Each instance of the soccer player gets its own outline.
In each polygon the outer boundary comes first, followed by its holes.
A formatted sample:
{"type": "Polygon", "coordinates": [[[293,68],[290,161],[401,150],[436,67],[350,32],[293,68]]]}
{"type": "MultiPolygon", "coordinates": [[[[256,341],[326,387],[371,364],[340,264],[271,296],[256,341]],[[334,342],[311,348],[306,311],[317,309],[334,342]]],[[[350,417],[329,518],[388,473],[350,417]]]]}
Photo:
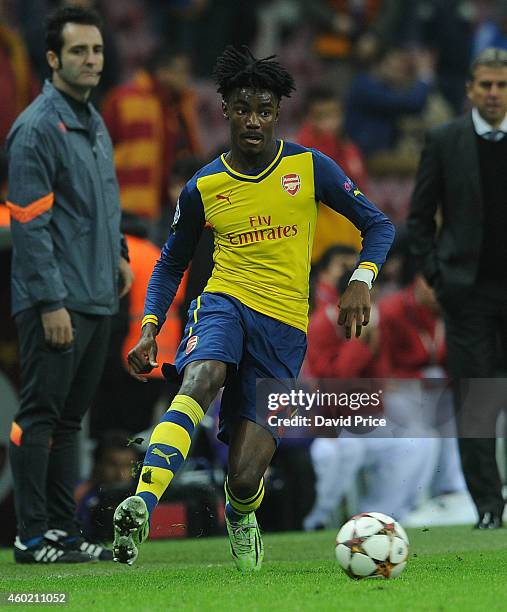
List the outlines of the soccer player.
{"type": "Polygon", "coordinates": [[[185,335],[177,352],[175,367],[184,376],[180,390],[152,434],[135,496],[126,499],[117,507],[114,518],[115,537],[113,551],[117,561],[130,564],[137,558],[139,544],[148,536],[150,514],[187,455],[194,430],[222,386],[219,438],[229,444],[225,518],[233,559],[239,571],[259,570],[263,557],[263,545],[255,514],[264,497],[264,475],[279,441],[266,424],[256,422],[255,394],[257,378],[293,379],[297,376],[305,354],[308,305],[308,276],[319,201],[349,218],[362,232],[363,246],[357,267],[341,300],[339,321],[350,339],[354,325],[356,337],[368,322],[370,305],[369,288],[386,256],[395,234],[392,224],[358,189],[335,162],[317,151],[276,139],[275,130],[280,110],[280,100],[294,89],[293,77],[271,57],[257,60],[245,46],[240,51],[229,46],[218,59],[214,74],[222,100],[223,117],[230,123],[231,150],[204,167],[187,183],[180,196],[169,238],[155,267],[148,287],[141,337],[129,354],[130,372],[139,379],[156,366],[157,335],[206,222],[213,227],[215,244],[213,273],[203,293],[191,304],[185,335]]]}

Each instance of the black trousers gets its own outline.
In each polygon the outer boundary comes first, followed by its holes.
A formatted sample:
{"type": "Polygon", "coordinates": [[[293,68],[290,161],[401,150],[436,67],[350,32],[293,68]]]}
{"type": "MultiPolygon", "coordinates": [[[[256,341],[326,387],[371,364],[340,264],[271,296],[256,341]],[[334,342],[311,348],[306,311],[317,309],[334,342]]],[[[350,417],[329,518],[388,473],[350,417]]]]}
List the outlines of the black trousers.
{"type": "Polygon", "coordinates": [[[20,440],[11,441],[9,449],[13,478],[18,534],[22,540],[41,535],[48,529],[62,529],[74,535],[80,532],[75,519],[75,506],[73,490],[79,477],[78,436],[82,419],[92,400],[102,372],[109,339],[110,317],[70,312],[74,331],[74,343],[68,350],[54,350],[46,344],[39,312],[35,309],[27,309],[16,316],[19,340],[21,373],[21,394],[20,409],[14,420],[22,431],[20,440]]]}
{"type": "MultiPolygon", "coordinates": [[[[444,306],[445,316],[449,374],[454,382],[454,394],[461,460],[467,486],[479,513],[491,511],[501,514],[504,507],[501,482],[496,460],[496,439],[494,435],[496,420],[501,407],[494,393],[487,393],[487,385],[479,386],[480,382],[466,379],[483,378],[492,378],[507,370],[507,298],[486,290],[474,289],[452,308],[444,306]],[[487,437],[476,437],[473,432],[476,422],[482,431],[488,429],[492,433],[487,437]],[[469,401],[465,406],[466,395],[479,399],[471,410],[469,401]],[[479,392],[472,391],[474,385],[479,392]]],[[[505,397],[503,409],[507,406],[507,397],[505,397]]]]}

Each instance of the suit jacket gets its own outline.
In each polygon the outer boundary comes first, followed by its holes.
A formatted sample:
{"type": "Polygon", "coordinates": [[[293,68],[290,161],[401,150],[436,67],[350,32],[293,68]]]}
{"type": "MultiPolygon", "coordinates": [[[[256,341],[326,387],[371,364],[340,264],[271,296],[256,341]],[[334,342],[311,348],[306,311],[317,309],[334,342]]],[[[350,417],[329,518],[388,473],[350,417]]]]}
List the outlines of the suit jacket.
{"type": "Polygon", "coordinates": [[[445,302],[445,297],[461,295],[476,283],[483,238],[483,203],[477,142],[471,115],[466,115],[446,124],[432,129],[428,134],[421,158],[407,223],[412,254],[416,257],[421,270],[441,301],[445,302]]]}

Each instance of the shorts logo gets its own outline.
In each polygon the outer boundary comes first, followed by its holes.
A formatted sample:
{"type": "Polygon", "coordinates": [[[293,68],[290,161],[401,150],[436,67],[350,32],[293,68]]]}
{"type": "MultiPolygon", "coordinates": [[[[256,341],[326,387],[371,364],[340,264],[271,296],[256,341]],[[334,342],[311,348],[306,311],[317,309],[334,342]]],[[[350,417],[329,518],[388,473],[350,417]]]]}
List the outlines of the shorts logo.
{"type": "Polygon", "coordinates": [[[349,192],[352,190],[353,186],[350,180],[346,180],[343,185],[344,189],[348,192],[349,192]]]}
{"type": "Polygon", "coordinates": [[[283,189],[291,196],[295,196],[299,192],[301,185],[301,180],[299,175],[294,173],[290,173],[282,176],[281,181],[283,189]]]}
{"type": "Polygon", "coordinates": [[[188,339],[186,347],[185,352],[186,355],[190,354],[195,348],[197,346],[198,340],[198,336],[193,335],[195,336],[192,336],[188,339]]]}

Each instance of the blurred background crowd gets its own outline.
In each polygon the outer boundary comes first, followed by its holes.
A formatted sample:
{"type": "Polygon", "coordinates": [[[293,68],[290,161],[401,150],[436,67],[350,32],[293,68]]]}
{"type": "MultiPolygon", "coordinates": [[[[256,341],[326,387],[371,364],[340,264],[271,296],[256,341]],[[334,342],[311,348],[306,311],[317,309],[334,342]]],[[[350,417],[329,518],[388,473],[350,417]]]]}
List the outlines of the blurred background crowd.
{"type": "MultiPolygon", "coordinates": [[[[49,71],[45,58],[44,19],[50,10],[65,3],[95,7],[104,18],[105,68],[92,100],[104,115],[115,149],[115,159],[135,284],[116,318],[107,366],[82,439],[82,481],[77,488],[81,517],[89,539],[109,539],[112,509],[134,486],[135,468],[150,430],[176,390],[156,371],[147,385],[141,385],[126,372],[126,352],[137,342],[147,282],[169,228],[179,191],[200,167],[227,149],[228,131],[210,75],[215,59],[227,44],[248,45],[258,58],[275,54],[296,78],[297,92],[282,105],[278,136],[317,148],[338,162],[360,187],[396,224],[399,235],[374,289],[372,321],[360,338],[346,343],[337,324],[336,304],[361,247],[359,233],[346,219],[321,206],[313,255],[311,313],[305,374],[312,377],[446,379],[446,339],[437,301],[410,258],[404,228],[424,135],[429,128],[467,111],[466,84],[470,61],[487,46],[507,48],[507,1],[499,0],[124,0],[117,2],[102,0],[0,0],[0,201],[6,196],[6,163],[1,148],[12,122],[37,94],[49,71]]],[[[266,480],[267,495],[258,517],[265,529],[316,529],[335,523],[340,514],[366,510],[385,511],[410,525],[444,522],[474,522],[475,515],[465,487],[455,440],[429,432],[426,438],[284,440],[266,480]]],[[[209,534],[221,529],[221,481],[228,450],[215,439],[216,407],[207,414],[195,439],[190,460],[157,511],[155,537],[209,534]]],[[[0,510],[12,513],[5,443],[17,400],[18,375],[15,330],[9,314],[9,216],[0,203],[0,399],[0,510]]],[[[160,361],[172,362],[190,302],[201,291],[211,271],[213,243],[211,232],[205,232],[159,338],[160,361]]],[[[436,394],[451,411],[444,384],[430,388],[418,384],[417,393],[436,394]]],[[[401,386],[392,395],[401,404],[414,400],[409,387],[401,386]]],[[[14,532],[14,517],[11,532],[3,530],[9,546],[14,532]]]]}

